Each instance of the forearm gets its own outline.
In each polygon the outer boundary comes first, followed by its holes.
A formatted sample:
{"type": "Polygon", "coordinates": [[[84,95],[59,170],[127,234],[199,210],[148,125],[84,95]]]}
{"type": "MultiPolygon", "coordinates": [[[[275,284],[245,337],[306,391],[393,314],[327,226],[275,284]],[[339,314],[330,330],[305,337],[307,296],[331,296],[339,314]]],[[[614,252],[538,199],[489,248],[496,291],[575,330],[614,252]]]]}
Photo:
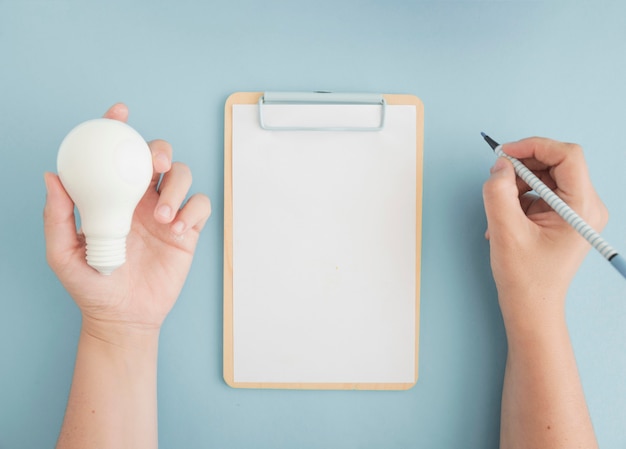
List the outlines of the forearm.
{"type": "Polygon", "coordinates": [[[563,312],[556,315],[532,316],[525,322],[505,321],[509,348],[506,366],[502,401],[501,424],[501,448],[550,448],[598,448],[585,400],[563,312]]]}
{"type": "Polygon", "coordinates": [[[143,332],[130,334],[118,333],[111,339],[105,339],[83,322],[78,348],[74,376],[65,417],[56,449],[89,448],[158,448],[157,428],[156,379],[158,338],[158,330],[147,330],[143,332]]]}

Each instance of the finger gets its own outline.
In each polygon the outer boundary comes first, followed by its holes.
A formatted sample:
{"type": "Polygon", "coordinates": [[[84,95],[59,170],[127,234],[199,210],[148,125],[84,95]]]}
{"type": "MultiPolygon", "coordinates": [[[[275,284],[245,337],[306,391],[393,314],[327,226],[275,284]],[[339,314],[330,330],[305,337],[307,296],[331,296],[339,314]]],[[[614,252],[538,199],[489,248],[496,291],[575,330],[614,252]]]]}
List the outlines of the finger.
{"type": "MultiPolygon", "coordinates": [[[[582,149],[579,145],[560,142],[543,138],[533,137],[516,142],[505,144],[502,149],[507,154],[520,159],[534,159],[545,166],[558,187],[560,196],[573,199],[583,194],[591,188],[591,184],[582,149]]],[[[530,162],[526,161],[530,169],[537,169],[530,162]]]]}
{"type": "MultiPolygon", "coordinates": [[[[558,187],[555,181],[548,170],[534,171],[533,169],[533,173],[545,184],[552,190],[558,189],[558,187]]],[[[527,192],[531,190],[531,189],[520,177],[516,177],[516,182],[519,190],[522,194],[527,192]]]]}
{"type": "Polygon", "coordinates": [[[160,194],[154,213],[157,220],[162,223],[168,223],[172,221],[183,202],[192,183],[192,177],[190,169],[183,163],[177,162],[172,164],[171,168],[163,177],[159,186],[160,194]]]}
{"type": "Polygon", "coordinates": [[[120,121],[125,122],[128,120],[129,112],[128,108],[125,104],[121,103],[116,103],[107,110],[103,117],[120,121]]]}
{"type": "Polygon", "coordinates": [[[191,228],[199,232],[202,230],[211,213],[211,204],[210,200],[206,195],[200,194],[195,194],[189,198],[189,199],[182,209],[178,213],[172,225],[172,232],[178,235],[181,235],[191,228]]]}
{"type": "Polygon", "coordinates": [[[488,235],[490,239],[497,234],[513,232],[519,227],[521,223],[526,223],[526,217],[520,205],[519,192],[516,183],[516,176],[511,162],[505,158],[500,157],[493,166],[490,178],[485,183],[483,187],[483,196],[489,231],[488,235]]]}
{"type": "Polygon", "coordinates": [[[152,155],[153,167],[153,174],[150,186],[152,188],[156,188],[161,178],[161,174],[162,174],[170,170],[172,166],[172,155],[173,151],[171,145],[166,141],[158,139],[148,143],[152,155]]]}
{"type": "Polygon", "coordinates": [[[65,259],[75,249],[79,241],[77,236],[74,212],[74,203],[64,189],[57,175],[48,172],[43,174],[47,192],[46,201],[44,209],[44,231],[46,243],[46,252],[49,263],[53,267],[65,259]]]}

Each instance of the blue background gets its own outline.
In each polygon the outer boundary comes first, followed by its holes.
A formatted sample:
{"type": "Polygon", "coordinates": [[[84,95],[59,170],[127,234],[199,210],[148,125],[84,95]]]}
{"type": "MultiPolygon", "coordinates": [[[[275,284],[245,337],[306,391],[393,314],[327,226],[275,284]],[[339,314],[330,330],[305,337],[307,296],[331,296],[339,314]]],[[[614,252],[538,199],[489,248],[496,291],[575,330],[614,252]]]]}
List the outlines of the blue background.
{"type": "MultiPolygon", "coordinates": [[[[502,142],[537,134],[583,144],[595,185],[612,214],[604,235],[614,246],[626,252],[626,147],[624,141],[626,105],[626,2],[404,1],[166,1],[0,0],[0,149],[2,157],[0,239],[0,449],[53,447],[60,427],[69,390],[80,323],[79,312],[45,262],[42,222],[44,196],[43,171],[55,171],[57,147],[66,133],[78,123],[101,115],[113,102],[125,101],[131,109],[130,123],[148,139],[163,138],[173,143],[176,158],[192,166],[195,190],[211,196],[214,211],[200,241],[194,264],[180,299],[163,326],[160,345],[158,401],[161,448],[494,448],[498,446],[500,394],[507,346],[489,266],[481,188],[494,157],[478,133],[483,130],[502,142]],[[319,90],[416,94],[425,103],[425,129],[420,379],[408,392],[357,392],[233,390],[222,381],[223,107],[227,96],[234,91],[319,90]]],[[[595,251],[588,256],[570,290],[567,313],[585,390],[601,448],[622,448],[626,442],[626,306],[624,281],[595,251]]]]}

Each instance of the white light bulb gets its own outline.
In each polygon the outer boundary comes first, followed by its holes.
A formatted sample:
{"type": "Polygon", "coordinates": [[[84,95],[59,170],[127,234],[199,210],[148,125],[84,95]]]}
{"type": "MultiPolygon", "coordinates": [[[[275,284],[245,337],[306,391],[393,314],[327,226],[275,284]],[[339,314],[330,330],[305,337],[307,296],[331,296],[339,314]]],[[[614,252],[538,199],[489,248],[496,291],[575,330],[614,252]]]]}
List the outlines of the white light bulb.
{"type": "Polygon", "coordinates": [[[85,122],[72,129],[60,145],[57,160],[58,175],[65,189],[74,202],[80,215],[82,228],[86,241],[86,256],[88,264],[103,274],[108,275],[125,262],[126,254],[126,237],[129,231],[135,207],[146,191],[153,173],[151,152],[145,140],[131,126],[119,121],[101,118],[85,122]]]}

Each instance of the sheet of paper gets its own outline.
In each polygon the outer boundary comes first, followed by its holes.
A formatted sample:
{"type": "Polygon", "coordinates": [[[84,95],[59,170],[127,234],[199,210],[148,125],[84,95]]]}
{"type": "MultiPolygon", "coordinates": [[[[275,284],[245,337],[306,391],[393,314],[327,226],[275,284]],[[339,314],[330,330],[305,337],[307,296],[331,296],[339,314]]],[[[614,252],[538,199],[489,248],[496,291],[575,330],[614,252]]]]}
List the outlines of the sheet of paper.
{"type": "MultiPolygon", "coordinates": [[[[303,383],[384,383],[411,382],[415,381],[416,351],[416,111],[412,106],[388,106],[385,129],[378,132],[355,132],[265,131],[258,126],[258,105],[233,105],[233,316],[234,382],[303,383]]],[[[313,124],[321,116],[325,123],[345,122],[348,116],[375,123],[380,118],[378,106],[299,105],[299,120],[313,124]]],[[[293,106],[267,106],[266,118],[280,124],[293,120],[293,106]]]]}

